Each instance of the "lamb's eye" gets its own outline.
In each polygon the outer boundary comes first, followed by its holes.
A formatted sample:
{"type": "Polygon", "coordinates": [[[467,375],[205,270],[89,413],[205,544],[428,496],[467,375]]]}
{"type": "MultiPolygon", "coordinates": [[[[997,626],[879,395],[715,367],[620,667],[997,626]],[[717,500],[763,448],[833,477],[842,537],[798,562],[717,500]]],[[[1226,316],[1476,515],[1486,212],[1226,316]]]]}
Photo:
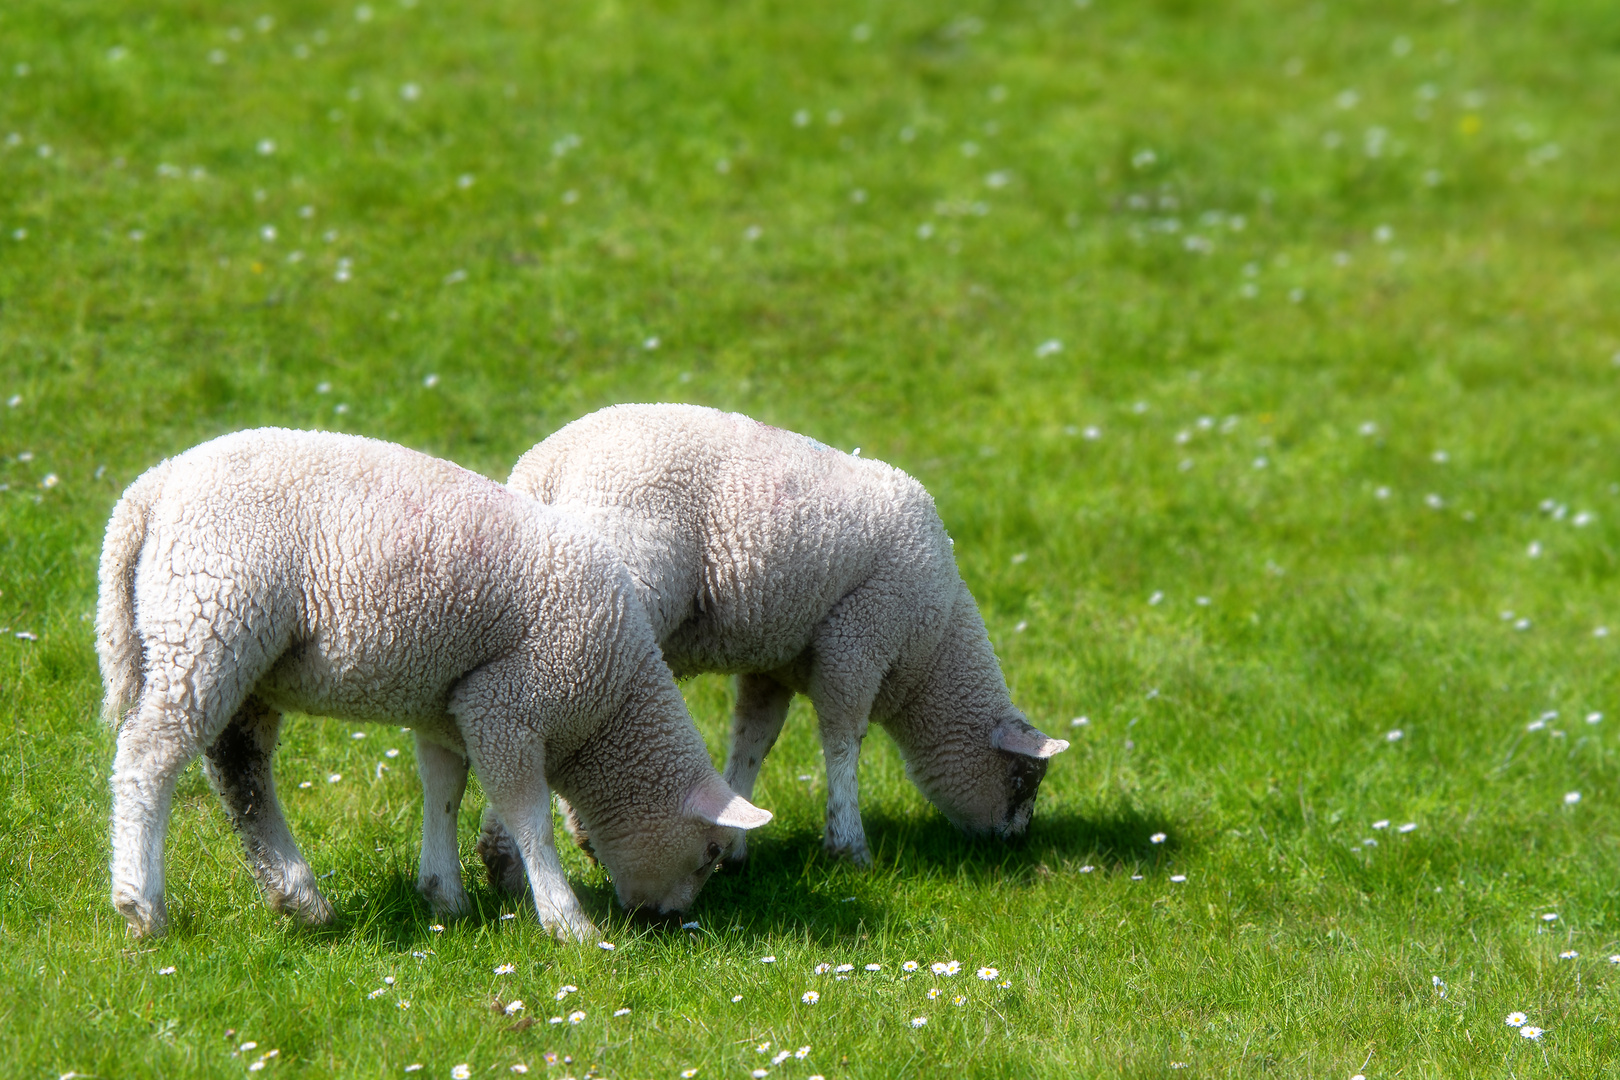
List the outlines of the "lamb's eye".
{"type": "Polygon", "coordinates": [[[707,852],[706,865],[713,865],[719,858],[722,852],[722,847],[717,843],[711,841],[708,847],[707,852]]]}

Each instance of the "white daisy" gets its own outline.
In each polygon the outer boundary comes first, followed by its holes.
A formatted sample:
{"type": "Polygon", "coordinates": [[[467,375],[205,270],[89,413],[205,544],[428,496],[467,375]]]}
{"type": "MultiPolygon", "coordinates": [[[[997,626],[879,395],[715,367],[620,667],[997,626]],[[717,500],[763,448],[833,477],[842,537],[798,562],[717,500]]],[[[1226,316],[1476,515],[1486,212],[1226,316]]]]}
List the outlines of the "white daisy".
{"type": "Polygon", "coordinates": [[[976,971],[976,976],[980,979],[986,981],[994,981],[999,975],[998,969],[991,967],[982,967],[976,971]]]}
{"type": "Polygon", "coordinates": [[[915,1017],[909,1022],[913,1028],[920,1028],[924,1026],[928,1023],[927,1017],[915,1017]]]}
{"type": "Polygon", "coordinates": [[[1509,1013],[1504,1022],[1509,1026],[1516,1027],[1520,1027],[1526,1023],[1528,1019],[1526,1014],[1519,1011],[1509,1013]]]}
{"type": "Polygon", "coordinates": [[[809,990],[802,995],[801,1000],[804,1004],[812,1005],[816,1004],[819,1000],[820,995],[816,990],[809,990]]]}
{"type": "Polygon", "coordinates": [[[522,1011],[526,1008],[525,1003],[520,999],[515,999],[507,1004],[504,1008],[505,1013],[510,1016],[522,1011]]]}

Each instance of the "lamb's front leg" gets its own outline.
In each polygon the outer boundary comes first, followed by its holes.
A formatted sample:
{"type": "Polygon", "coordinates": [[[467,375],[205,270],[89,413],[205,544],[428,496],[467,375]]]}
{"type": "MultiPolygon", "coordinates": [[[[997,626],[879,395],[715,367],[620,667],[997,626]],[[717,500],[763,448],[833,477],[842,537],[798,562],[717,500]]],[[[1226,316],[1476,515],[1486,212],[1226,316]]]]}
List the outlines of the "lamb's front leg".
{"type": "Polygon", "coordinates": [[[830,719],[823,714],[820,725],[827,776],[827,815],[823,849],[830,855],[846,858],[860,867],[872,862],[859,809],[858,764],[861,746],[867,727],[865,715],[858,718],[834,715],[830,719]]]}
{"type": "Polygon", "coordinates": [[[581,908],[561,866],[556,848],[550,805],[550,793],[539,768],[515,770],[509,775],[485,776],[490,770],[480,770],[480,779],[490,800],[491,808],[520,854],[534,897],[538,916],[543,926],[562,940],[592,941],[600,939],[600,932],[581,908]]]}
{"type": "MultiPolygon", "coordinates": [[[[732,742],[723,777],[730,788],[745,798],[752,799],[756,781],[765,757],[778,740],[794,692],[766,674],[744,674],[737,677],[737,698],[733,721],[732,742]]],[[[739,864],[747,859],[747,832],[741,832],[726,857],[727,864],[739,864]]]]}
{"type": "Polygon", "coordinates": [[[417,887],[436,912],[450,916],[462,914],[470,907],[462,882],[457,839],[457,817],[466,786],[468,766],[465,758],[452,750],[415,734],[418,769],[423,788],[423,835],[417,887]]]}
{"type": "Polygon", "coordinates": [[[241,839],[253,873],[273,910],[294,915],[313,925],[331,922],[334,911],[317,887],[314,874],[290,832],[274,789],[272,764],[282,713],[250,696],[205,752],[204,771],[241,839]]]}

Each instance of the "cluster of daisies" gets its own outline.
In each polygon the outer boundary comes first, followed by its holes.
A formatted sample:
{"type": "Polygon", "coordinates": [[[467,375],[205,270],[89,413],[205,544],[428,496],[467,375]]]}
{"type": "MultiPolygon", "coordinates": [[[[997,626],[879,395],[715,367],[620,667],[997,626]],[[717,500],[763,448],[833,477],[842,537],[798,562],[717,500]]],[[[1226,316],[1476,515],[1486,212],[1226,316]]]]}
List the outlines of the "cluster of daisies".
{"type": "Polygon", "coordinates": [[[1524,1012],[1516,1011],[1509,1014],[1505,1019],[1505,1023],[1512,1027],[1517,1028],[1521,1037],[1533,1041],[1539,1041],[1545,1033],[1544,1028],[1528,1023],[1528,1016],[1524,1012]]]}
{"type": "MultiPolygon", "coordinates": [[[[770,1066],[779,1066],[791,1058],[802,1061],[809,1057],[812,1048],[808,1045],[803,1045],[794,1050],[781,1048],[769,1060],[770,1066]]],[[[770,1069],[763,1067],[756,1067],[749,1074],[756,1080],[763,1080],[770,1075],[770,1069]]],[[[767,1040],[755,1046],[756,1054],[763,1055],[771,1052],[773,1044],[767,1040]]],[[[683,1080],[688,1080],[698,1074],[698,1068],[687,1068],[680,1073],[683,1080]]],[[[823,1076],[819,1073],[808,1076],[806,1080],[824,1080],[823,1076]]]]}
{"type": "MultiPolygon", "coordinates": [[[[268,1062],[280,1056],[280,1049],[273,1048],[265,1051],[249,1062],[247,1066],[247,1072],[257,1072],[263,1070],[268,1062]]],[[[245,1056],[257,1049],[259,1044],[255,1041],[249,1040],[241,1043],[237,1048],[232,1050],[231,1057],[236,1058],[245,1056]]],[[[228,1031],[227,1036],[233,1036],[236,1032],[228,1031]]]]}
{"type": "MultiPolygon", "coordinates": [[[[817,976],[833,974],[838,981],[846,980],[855,969],[854,965],[847,963],[835,965],[824,962],[813,967],[813,974],[817,976]]],[[[929,967],[931,974],[944,978],[954,977],[962,971],[960,960],[934,961],[929,967]]],[[[1001,979],[1001,974],[997,968],[982,965],[974,974],[981,981],[994,983],[1002,989],[1011,987],[1011,979],[1001,979]]],[[[908,960],[901,964],[902,980],[908,980],[922,968],[916,960],[908,960]]],[[[801,995],[801,1003],[814,1006],[821,1000],[821,992],[810,988],[801,995]]],[[[928,1001],[937,1000],[947,992],[942,988],[934,985],[927,992],[928,1001]]],[[[925,1027],[929,1020],[925,1015],[910,1019],[911,1027],[918,1028],[925,1027]]],[[[951,999],[953,1005],[960,1007],[968,1003],[966,994],[954,994],[951,999]]],[[[867,972],[881,972],[884,966],[878,963],[869,963],[863,966],[867,972]]],[[[774,962],[774,957],[763,958],[766,962],[774,962]]]]}

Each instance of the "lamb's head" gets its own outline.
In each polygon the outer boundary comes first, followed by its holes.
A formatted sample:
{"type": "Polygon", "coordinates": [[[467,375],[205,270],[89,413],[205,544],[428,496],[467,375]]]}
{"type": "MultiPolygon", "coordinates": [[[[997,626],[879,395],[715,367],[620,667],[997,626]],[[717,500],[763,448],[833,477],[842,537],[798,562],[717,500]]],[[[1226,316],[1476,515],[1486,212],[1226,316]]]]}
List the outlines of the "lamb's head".
{"type": "Polygon", "coordinates": [[[907,774],[928,799],[962,830],[971,835],[992,835],[1004,840],[1023,835],[1029,824],[1038,788],[1047,771],[1049,758],[1069,748],[1068,741],[1050,738],[1013,712],[986,730],[963,731],[964,741],[944,740],[926,747],[914,747],[907,755],[907,774]]]}
{"type": "Polygon", "coordinates": [[[774,816],[736,793],[711,769],[687,790],[673,813],[648,815],[624,829],[593,829],[590,833],[591,846],[612,877],[619,901],[625,909],[653,915],[667,915],[686,911],[719,862],[744,831],[767,824],[774,816]]]}

